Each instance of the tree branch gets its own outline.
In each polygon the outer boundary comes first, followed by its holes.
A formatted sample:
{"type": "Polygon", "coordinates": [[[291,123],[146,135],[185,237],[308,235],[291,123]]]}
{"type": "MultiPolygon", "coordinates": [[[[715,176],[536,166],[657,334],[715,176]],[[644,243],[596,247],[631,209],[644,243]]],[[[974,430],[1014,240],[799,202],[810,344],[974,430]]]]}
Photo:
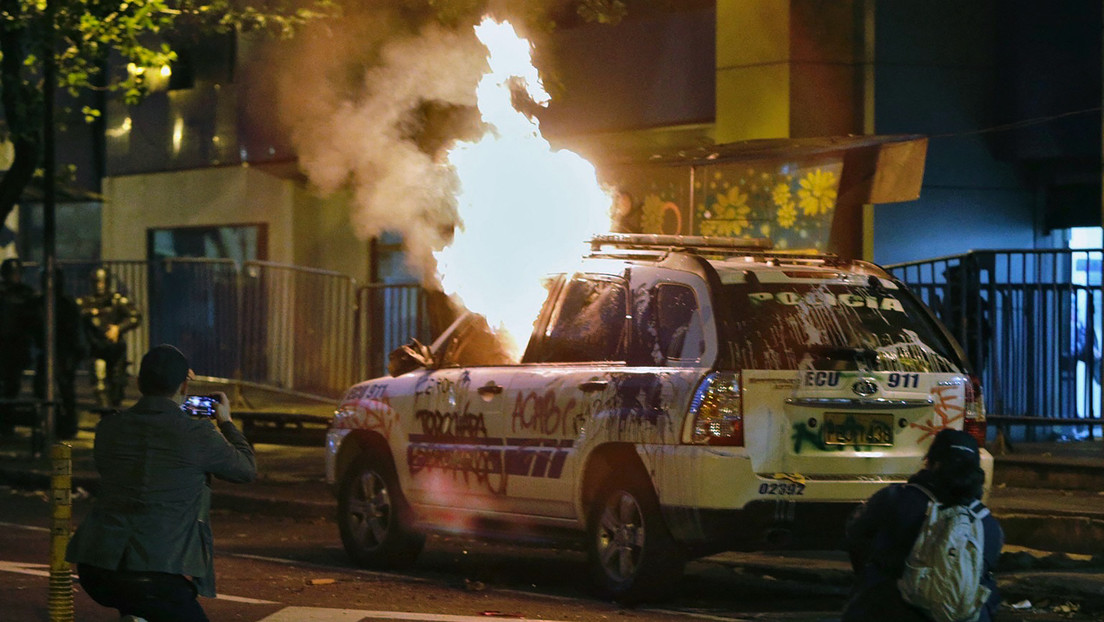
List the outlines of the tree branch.
{"type": "MultiPolygon", "coordinates": [[[[24,189],[32,178],[40,157],[42,136],[40,95],[33,87],[35,80],[24,80],[24,38],[27,34],[26,25],[18,20],[12,20],[0,25],[0,95],[8,128],[14,145],[14,160],[0,181],[0,222],[4,221],[22,195],[24,189]]],[[[12,16],[20,15],[19,0],[1,0],[0,9],[12,16]]]]}

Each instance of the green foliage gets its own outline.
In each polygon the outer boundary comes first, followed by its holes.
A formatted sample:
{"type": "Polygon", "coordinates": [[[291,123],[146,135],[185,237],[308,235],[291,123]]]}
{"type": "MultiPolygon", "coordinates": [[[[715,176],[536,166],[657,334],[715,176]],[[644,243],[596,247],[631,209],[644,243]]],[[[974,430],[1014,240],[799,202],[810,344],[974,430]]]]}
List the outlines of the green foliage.
{"type": "Polygon", "coordinates": [[[49,48],[56,62],[58,85],[75,95],[82,89],[90,88],[121,92],[128,103],[135,103],[149,92],[150,76],[177,60],[168,36],[180,33],[224,32],[234,30],[245,32],[265,31],[280,37],[288,37],[300,26],[311,20],[337,13],[333,0],[304,0],[305,4],[270,0],[213,0],[202,2],[191,0],[52,0],[48,6],[46,0],[0,0],[0,44],[4,53],[21,53],[25,73],[20,76],[5,76],[4,86],[12,85],[11,79],[34,83],[40,88],[43,73],[42,60],[49,48]],[[108,58],[129,70],[107,73],[108,58]]]}
{"type": "Polygon", "coordinates": [[[103,115],[99,109],[88,106],[82,106],[82,113],[86,122],[91,123],[103,115]]]}
{"type": "MultiPolygon", "coordinates": [[[[0,221],[7,215],[33,177],[42,175],[40,167],[44,132],[45,94],[54,91],[43,82],[52,67],[54,87],[63,88],[75,96],[85,89],[121,93],[127,103],[136,103],[148,93],[155,76],[162,80],[177,57],[172,44],[208,33],[260,31],[287,38],[306,22],[339,13],[333,0],[0,0],[0,99],[4,115],[0,138],[10,138],[15,146],[13,163],[0,179],[0,221]]],[[[100,117],[100,111],[86,106],[81,111],[89,123],[100,117]]]]}
{"type": "MultiPolygon", "coordinates": [[[[155,75],[178,59],[171,43],[174,37],[223,32],[264,32],[286,39],[309,21],[340,15],[339,0],[50,0],[0,0],[0,54],[20,54],[23,71],[13,76],[10,64],[1,66],[0,89],[13,89],[18,82],[41,94],[43,62],[49,48],[56,62],[58,85],[76,96],[83,88],[120,92],[128,104],[138,103],[148,92],[155,75]],[[115,70],[106,69],[109,57],[115,70]]],[[[588,21],[616,25],[627,12],[623,0],[512,0],[504,4],[483,0],[391,0],[408,15],[428,17],[448,26],[476,22],[481,13],[504,5],[536,30],[553,28],[556,14],[574,13],[588,21]]],[[[42,103],[25,101],[20,104],[35,109],[42,103]]]]}
{"type": "Polygon", "coordinates": [[[616,25],[625,17],[627,10],[625,3],[621,0],[580,0],[577,9],[577,13],[586,21],[612,25],[616,25]]]}

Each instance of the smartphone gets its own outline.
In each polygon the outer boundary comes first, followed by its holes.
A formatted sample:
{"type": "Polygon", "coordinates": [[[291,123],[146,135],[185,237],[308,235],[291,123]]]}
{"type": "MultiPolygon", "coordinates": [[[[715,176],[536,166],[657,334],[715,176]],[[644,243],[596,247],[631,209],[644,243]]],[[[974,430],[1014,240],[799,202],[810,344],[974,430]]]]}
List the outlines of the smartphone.
{"type": "Polygon", "coordinates": [[[186,397],[185,401],[182,407],[188,414],[196,416],[215,417],[217,406],[220,402],[218,396],[210,395],[191,395],[186,397]]]}

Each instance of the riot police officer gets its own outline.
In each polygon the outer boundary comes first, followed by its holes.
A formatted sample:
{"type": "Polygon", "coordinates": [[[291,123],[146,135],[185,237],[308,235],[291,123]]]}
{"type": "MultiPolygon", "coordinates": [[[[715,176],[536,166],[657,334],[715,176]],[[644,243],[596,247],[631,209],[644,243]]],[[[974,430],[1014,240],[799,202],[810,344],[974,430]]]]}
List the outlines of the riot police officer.
{"type": "Polygon", "coordinates": [[[127,378],[127,352],[125,334],[138,327],[142,317],[136,305],[120,292],[114,290],[109,272],[101,267],[93,271],[94,292],[77,300],[88,330],[90,352],[93,362],[93,380],[96,392],[97,402],[100,407],[118,407],[123,399],[127,378]]]}
{"type": "MultiPolygon", "coordinates": [[[[75,377],[78,366],[88,355],[87,333],[82,322],[81,311],[75,299],[66,293],[63,271],[55,268],[55,311],[54,318],[55,364],[54,368],[58,402],[55,420],[55,437],[59,439],[71,439],[77,436],[79,419],[76,408],[75,377]]],[[[47,391],[46,374],[46,351],[45,330],[38,330],[36,336],[38,353],[33,387],[35,396],[39,399],[45,399],[47,391]]],[[[46,318],[44,293],[37,298],[41,317],[46,318]]],[[[46,292],[45,271],[43,271],[42,291],[46,292]]]]}
{"type": "MultiPolygon", "coordinates": [[[[0,398],[17,399],[21,390],[23,371],[32,363],[32,349],[34,336],[39,327],[35,291],[28,285],[22,282],[23,264],[18,258],[9,258],[0,263],[0,398]]],[[[6,420],[7,407],[0,409],[0,433],[10,433],[12,425],[6,420]]]]}

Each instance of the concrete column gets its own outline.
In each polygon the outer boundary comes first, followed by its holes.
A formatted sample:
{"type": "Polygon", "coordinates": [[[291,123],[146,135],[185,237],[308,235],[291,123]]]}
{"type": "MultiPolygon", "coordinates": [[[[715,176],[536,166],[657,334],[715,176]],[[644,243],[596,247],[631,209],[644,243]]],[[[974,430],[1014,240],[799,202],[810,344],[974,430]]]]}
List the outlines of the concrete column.
{"type": "MultiPolygon", "coordinates": [[[[867,135],[876,134],[875,111],[875,70],[876,0],[859,0],[860,24],[859,28],[861,43],[861,80],[862,134],[867,135]]],[[[862,258],[873,262],[874,252],[875,209],[873,204],[864,204],[862,212],[862,258]]]]}
{"type": "Polygon", "coordinates": [[[790,0],[717,0],[715,141],[721,144],[751,139],[789,137],[790,107],[790,0]]]}
{"type": "Polygon", "coordinates": [[[861,0],[717,0],[716,65],[716,108],[715,141],[721,143],[760,138],[810,137],[861,133],[863,129],[863,31],[865,2],[861,0]]]}

